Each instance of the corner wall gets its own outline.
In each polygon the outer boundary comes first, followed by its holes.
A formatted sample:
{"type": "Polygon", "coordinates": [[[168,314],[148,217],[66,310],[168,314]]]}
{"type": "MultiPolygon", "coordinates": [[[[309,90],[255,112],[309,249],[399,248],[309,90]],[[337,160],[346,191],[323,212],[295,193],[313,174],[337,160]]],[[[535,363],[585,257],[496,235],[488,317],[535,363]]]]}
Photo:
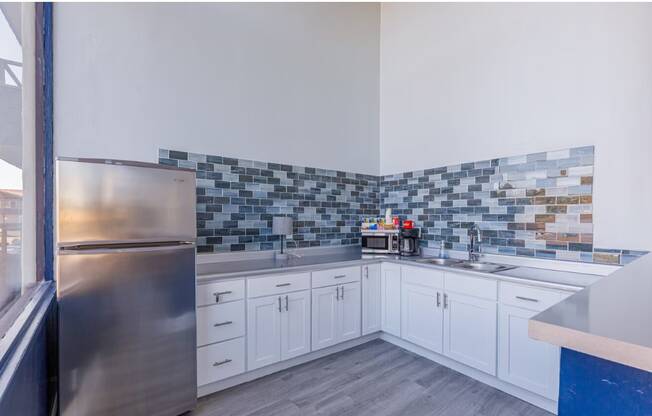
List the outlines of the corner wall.
{"type": "Polygon", "coordinates": [[[652,4],[398,4],[387,3],[381,7],[381,59],[380,170],[382,175],[523,154],[595,145],[594,219],[595,246],[652,250],[652,225],[648,214],[652,201],[652,177],[649,166],[652,144],[652,4]]]}

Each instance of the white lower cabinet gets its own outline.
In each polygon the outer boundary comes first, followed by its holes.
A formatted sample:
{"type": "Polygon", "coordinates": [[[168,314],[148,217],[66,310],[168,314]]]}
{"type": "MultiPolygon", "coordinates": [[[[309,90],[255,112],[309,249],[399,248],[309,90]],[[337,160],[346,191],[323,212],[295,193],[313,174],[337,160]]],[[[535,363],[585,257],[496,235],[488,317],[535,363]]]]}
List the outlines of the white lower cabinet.
{"type": "Polygon", "coordinates": [[[439,353],[442,353],[443,317],[443,311],[441,303],[441,293],[436,288],[409,283],[404,280],[401,286],[402,307],[401,314],[401,324],[402,338],[420,346],[439,353]]]}
{"type": "Polygon", "coordinates": [[[311,300],[310,291],[306,290],[301,292],[292,293],[284,295],[284,310],[281,314],[281,359],[284,360],[296,357],[311,352],[311,300]]]}
{"type": "Polygon", "coordinates": [[[372,264],[363,266],[362,287],[362,335],[366,335],[372,333],[377,332],[381,330],[381,264],[372,264]]]}
{"type": "Polygon", "coordinates": [[[318,288],[312,290],[312,349],[316,350],[330,346],[337,343],[337,312],[339,300],[339,286],[329,286],[331,287],[318,288]]]}
{"type": "Polygon", "coordinates": [[[382,307],[381,320],[381,327],[382,331],[398,337],[401,337],[401,266],[390,263],[381,263],[381,303],[382,307]]]}
{"type": "Polygon", "coordinates": [[[243,337],[198,348],[197,353],[197,382],[198,386],[202,386],[214,382],[225,379],[244,372],[245,370],[244,339],[243,337]]]}
{"type": "Polygon", "coordinates": [[[310,291],[304,291],[252,299],[248,299],[247,336],[247,343],[248,371],[291,358],[310,352],[310,291]]]}
{"type": "Polygon", "coordinates": [[[312,351],[328,347],[344,341],[356,338],[361,336],[361,296],[360,281],[341,285],[312,289],[312,351]]]}
{"type": "Polygon", "coordinates": [[[341,342],[357,338],[361,336],[361,284],[358,282],[341,285],[339,309],[339,315],[337,320],[338,328],[338,342],[341,342]]]}
{"type": "Polygon", "coordinates": [[[443,351],[445,355],[455,360],[495,376],[496,374],[497,312],[497,306],[495,301],[477,298],[455,293],[446,293],[444,300],[444,346],[443,351]]]}
{"type": "Polygon", "coordinates": [[[501,304],[499,312],[499,359],[498,374],[499,378],[540,395],[556,401],[558,397],[560,349],[556,346],[531,339],[528,335],[528,320],[539,312],[501,304]]]}
{"type": "Polygon", "coordinates": [[[264,297],[247,300],[247,356],[248,360],[247,369],[250,370],[262,367],[280,361],[281,355],[280,343],[281,337],[281,322],[282,301],[280,295],[264,297]]]}

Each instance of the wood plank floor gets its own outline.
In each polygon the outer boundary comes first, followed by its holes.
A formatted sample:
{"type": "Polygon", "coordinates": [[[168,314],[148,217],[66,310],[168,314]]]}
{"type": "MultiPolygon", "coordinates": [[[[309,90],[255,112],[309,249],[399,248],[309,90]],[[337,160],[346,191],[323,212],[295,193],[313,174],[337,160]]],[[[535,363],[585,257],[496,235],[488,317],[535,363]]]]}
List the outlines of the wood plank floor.
{"type": "Polygon", "coordinates": [[[197,408],[190,416],[233,416],[258,415],[262,416],[327,415],[350,416],[387,416],[391,415],[418,416],[424,415],[459,416],[475,415],[486,416],[551,416],[547,412],[468,377],[383,341],[375,340],[366,344],[298,366],[200,399],[197,408]]]}

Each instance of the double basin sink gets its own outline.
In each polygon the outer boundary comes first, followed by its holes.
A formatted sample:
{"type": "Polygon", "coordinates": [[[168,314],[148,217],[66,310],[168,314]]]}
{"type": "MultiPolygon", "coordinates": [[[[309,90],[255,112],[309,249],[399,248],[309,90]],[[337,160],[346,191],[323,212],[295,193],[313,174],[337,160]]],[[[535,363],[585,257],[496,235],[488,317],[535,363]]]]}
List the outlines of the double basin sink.
{"type": "Polygon", "coordinates": [[[418,262],[436,265],[469,270],[473,270],[488,273],[493,273],[513,269],[517,266],[475,261],[468,261],[446,258],[431,258],[427,259],[418,260],[418,262]]]}

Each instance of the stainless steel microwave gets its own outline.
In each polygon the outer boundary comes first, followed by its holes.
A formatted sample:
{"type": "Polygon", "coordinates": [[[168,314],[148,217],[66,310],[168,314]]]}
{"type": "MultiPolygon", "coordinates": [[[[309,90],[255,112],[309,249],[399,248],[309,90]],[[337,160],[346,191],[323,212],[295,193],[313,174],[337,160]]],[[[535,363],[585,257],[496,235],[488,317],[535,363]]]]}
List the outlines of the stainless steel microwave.
{"type": "Polygon", "coordinates": [[[393,254],[400,254],[399,239],[399,230],[366,230],[362,232],[362,240],[361,244],[362,248],[362,253],[393,254]]]}

